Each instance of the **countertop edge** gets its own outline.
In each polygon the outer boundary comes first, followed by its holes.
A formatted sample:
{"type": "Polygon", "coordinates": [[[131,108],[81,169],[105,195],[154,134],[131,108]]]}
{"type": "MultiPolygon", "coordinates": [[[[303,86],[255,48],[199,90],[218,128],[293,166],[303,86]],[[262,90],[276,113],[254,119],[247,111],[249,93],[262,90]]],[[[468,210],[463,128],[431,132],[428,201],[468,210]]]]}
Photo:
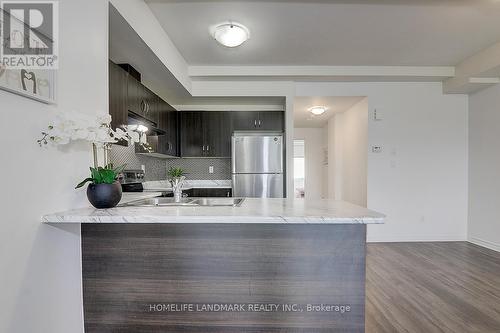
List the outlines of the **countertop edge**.
{"type": "Polygon", "coordinates": [[[311,217],[285,217],[241,216],[170,216],[166,217],[152,216],[90,216],[67,216],[62,217],[53,215],[46,215],[42,217],[42,223],[49,224],[110,224],[129,223],[146,224],[150,223],[157,224],[194,224],[198,223],[205,224],[249,224],[253,223],[258,224],[383,224],[385,217],[380,217],[375,218],[371,217],[339,218],[311,217]]]}

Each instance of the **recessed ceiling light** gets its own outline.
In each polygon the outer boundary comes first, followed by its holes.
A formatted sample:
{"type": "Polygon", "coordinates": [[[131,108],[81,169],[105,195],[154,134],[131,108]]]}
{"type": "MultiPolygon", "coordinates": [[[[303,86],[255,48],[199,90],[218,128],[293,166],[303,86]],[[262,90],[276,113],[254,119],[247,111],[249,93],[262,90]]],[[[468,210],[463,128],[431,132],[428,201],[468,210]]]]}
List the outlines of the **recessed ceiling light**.
{"type": "Polygon", "coordinates": [[[233,22],[228,22],[226,23],[218,24],[210,29],[212,37],[218,42],[222,45],[228,47],[235,47],[239,46],[249,39],[250,33],[248,29],[243,25],[239,23],[233,22]]]}
{"type": "Polygon", "coordinates": [[[314,106],[310,108],[309,107],[308,111],[315,115],[320,115],[324,113],[327,109],[326,107],[322,106],[314,106]]]}

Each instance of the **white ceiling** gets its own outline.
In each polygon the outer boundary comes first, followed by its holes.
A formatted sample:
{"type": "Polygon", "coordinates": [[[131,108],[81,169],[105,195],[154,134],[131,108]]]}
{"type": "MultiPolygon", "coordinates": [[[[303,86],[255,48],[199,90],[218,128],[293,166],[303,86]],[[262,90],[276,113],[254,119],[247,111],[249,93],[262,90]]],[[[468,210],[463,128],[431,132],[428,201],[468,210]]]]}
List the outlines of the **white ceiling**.
{"type": "Polygon", "coordinates": [[[319,96],[317,97],[296,97],[294,100],[294,127],[305,128],[317,127],[317,128],[325,126],[330,118],[336,113],[343,112],[347,110],[355,104],[362,100],[365,97],[361,96],[341,97],[319,96]],[[317,116],[311,114],[308,109],[313,106],[323,106],[327,107],[327,111],[321,115],[317,116]]]}
{"type": "Polygon", "coordinates": [[[129,63],[142,74],[142,82],[149,88],[168,102],[178,110],[228,110],[232,111],[251,110],[284,110],[284,97],[195,97],[191,96],[138,35],[116,9],[112,4],[109,8],[109,59],[116,63],[129,63]]]}
{"type": "Polygon", "coordinates": [[[235,1],[147,0],[150,7],[189,65],[266,65],[397,66],[446,66],[455,65],[464,59],[500,40],[500,0],[400,0],[306,1],[235,1]],[[251,39],[239,48],[229,49],[219,45],[208,35],[209,26],[226,20],[233,20],[244,24],[251,30],[251,39]]]}

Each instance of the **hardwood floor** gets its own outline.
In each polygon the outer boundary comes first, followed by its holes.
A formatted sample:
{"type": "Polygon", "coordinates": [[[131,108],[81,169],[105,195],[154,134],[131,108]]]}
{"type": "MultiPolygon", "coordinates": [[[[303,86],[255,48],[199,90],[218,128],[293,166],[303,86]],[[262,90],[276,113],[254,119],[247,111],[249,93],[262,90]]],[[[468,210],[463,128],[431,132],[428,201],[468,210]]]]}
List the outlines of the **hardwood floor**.
{"type": "Polygon", "coordinates": [[[391,332],[415,332],[421,333],[444,332],[462,333],[477,332],[500,332],[500,253],[465,242],[435,242],[431,243],[373,243],[367,245],[366,326],[366,333],[391,332]]]}

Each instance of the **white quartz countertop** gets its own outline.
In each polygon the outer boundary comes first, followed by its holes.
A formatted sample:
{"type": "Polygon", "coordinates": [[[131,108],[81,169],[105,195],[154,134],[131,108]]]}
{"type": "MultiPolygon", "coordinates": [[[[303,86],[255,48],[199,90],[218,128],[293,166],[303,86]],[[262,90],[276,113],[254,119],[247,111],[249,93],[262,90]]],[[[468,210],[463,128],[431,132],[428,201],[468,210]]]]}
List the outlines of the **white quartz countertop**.
{"type": "MultiPolygon", "coordinates": [[[[104,209],[84,208],[46,215],[42,217],[42,222],[47,223],[258,223],[305,224],[378,224],[383,223],[385,216],[381,214],[356,205],[341,201],[327,200],[286,199],[264,198],[246,198],[239,207],[232,207],[182,206],[156,207],[120,206],[110,209],[104,209]]],[[[160,193],[148,192],[141,193],[125,193],[120,204],[143,198],[154,197],[160,193]]]]}

